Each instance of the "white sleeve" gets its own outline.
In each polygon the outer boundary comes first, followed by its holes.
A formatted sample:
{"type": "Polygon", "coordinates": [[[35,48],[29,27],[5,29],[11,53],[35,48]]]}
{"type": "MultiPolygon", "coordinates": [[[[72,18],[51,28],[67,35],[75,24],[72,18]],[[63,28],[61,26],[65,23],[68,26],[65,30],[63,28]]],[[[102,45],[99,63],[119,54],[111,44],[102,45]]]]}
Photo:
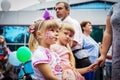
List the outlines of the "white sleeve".
{"type": "Polygon", "coordinates": [[[45,52],[46,51],[42,51],[38,50],[34,52],[32,56],[32,62],[34,66],[41,63],[49,63],[49,61],[48,57],[45,52]]]}
{"type": "Polygon", "coordinates": [[[74,39],[72,40],[74,40],[80,44],[82,44],[82,30],[80,24],[75,20],[74,19],[73,24],[75,31],[74,39]]]}

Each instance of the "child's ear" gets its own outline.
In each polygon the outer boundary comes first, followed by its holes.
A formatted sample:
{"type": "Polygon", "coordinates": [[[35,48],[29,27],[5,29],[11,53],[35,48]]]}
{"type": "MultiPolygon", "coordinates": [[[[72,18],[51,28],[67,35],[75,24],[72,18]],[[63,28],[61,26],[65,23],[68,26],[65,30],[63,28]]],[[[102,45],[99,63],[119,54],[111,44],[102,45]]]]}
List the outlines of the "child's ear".
{"type": "Polygon", "coordinates": [[[37,39],[40,39],[42,36],[41,32],[39,31],[37,31],[36,34],[37,39]]]}

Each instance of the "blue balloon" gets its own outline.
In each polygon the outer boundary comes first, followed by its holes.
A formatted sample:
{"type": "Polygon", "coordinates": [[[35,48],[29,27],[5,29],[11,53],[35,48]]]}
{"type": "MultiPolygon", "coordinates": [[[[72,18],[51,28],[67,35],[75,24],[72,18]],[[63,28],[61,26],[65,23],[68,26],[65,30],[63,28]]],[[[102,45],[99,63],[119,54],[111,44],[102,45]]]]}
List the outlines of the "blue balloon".
{"type": "Polygon", "coordinates": [[[12,51],[9,55],[8,60],[11,65],[15,66],[19,66],[22,62],[19,61],[16,54],[17,52],[15,50],[13,53],[12,51]]]}

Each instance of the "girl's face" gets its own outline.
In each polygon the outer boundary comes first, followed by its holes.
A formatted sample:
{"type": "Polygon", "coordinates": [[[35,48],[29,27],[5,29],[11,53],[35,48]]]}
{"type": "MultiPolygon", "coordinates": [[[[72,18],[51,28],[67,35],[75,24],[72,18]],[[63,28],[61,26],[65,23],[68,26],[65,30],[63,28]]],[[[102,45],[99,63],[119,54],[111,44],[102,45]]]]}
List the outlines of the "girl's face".
{"type": "Polygon", "coordinates": [[[45,44],[49,46],[52,44],[56,43],[56,42],[58,39],[58,29],[56,28],[50,28],[47,30],[46,31],[44,34],[42,39],[44,43],[45,44]]]}
{"type": "Polygon", "coordinates": [[[74,33],[69,30],[63,30],[59,32],[59,40],[60,44],[65,45],[68,43],[70,43],[73,38],[74,34],[74,33]]]}

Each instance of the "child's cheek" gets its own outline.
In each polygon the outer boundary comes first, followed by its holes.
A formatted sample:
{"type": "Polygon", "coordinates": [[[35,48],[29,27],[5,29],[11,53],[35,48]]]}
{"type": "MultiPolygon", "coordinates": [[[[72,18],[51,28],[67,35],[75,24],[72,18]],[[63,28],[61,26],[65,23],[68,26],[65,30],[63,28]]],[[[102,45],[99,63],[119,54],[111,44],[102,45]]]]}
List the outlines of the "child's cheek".
{"type": "Polygon", "coordinates": [[[52,38],[53,36],[52,31],[47,31],[46,34],[47,39],[48,38],[52,38]]]}

